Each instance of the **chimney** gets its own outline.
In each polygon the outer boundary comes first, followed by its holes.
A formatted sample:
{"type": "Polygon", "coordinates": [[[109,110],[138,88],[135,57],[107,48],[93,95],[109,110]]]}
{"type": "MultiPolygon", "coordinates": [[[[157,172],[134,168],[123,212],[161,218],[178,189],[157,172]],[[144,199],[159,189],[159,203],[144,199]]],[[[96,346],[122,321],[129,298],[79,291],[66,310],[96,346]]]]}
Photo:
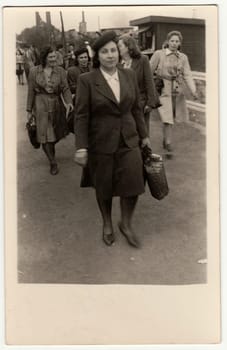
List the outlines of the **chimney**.
{"type": "Polygon", "coordinates": [[[49,28],[50,26],[51,28],[51,16],[49,11],[47,12],[46,13],[46,22],[49,28]]]}
{"type": "Polygon", "coordinates": [[[36,26],[37,27],[41,25],[41,16],[40,18],[39,12],[35,12],[36,26]]]}

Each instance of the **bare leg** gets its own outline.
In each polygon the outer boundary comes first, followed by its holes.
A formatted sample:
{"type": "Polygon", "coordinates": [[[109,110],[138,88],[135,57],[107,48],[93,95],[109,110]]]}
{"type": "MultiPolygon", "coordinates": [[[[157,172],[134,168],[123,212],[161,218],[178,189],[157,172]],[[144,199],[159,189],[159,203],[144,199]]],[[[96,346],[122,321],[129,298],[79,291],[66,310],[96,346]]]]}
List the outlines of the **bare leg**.
{"type": "Polygon", "coordinates": [[[172,151],[172,147],[171,145],[172,141],[172,124],[164,123],[163,126],[163,148],[167,150],[168,152],[169,157],[171,157],[173,149],[172,151]]]}
{"type": "Polygon", "coordinates": [[[114,242],[114,238],[112,222],[112,214],[111,216],[112,210],[112,198],[106,199],[101,198],[96,195],[96,197],[99,208],[102,215],[103,223],[103,238],[104,242],[108,245],[110,245],[114,242]]]}
{"type": "Polygon", "coordinates": [[[126,238],[129,244],[135,247],[139,247],[140,244],[139,241],[135,235],[132,230],[132,219],[135,208],[138,200],[138,196],[135,196],[131,197],[121,197],[120,199],[121,213],[121,223],[119,224],[119,228],[122,233],[126,238]]]}
{"type": "Polygon", "coordinates": [[[165,142],[165,144],[171,144],[172,140],[172,124],[164,123],[163,126],[163,134],[165,142]]]}

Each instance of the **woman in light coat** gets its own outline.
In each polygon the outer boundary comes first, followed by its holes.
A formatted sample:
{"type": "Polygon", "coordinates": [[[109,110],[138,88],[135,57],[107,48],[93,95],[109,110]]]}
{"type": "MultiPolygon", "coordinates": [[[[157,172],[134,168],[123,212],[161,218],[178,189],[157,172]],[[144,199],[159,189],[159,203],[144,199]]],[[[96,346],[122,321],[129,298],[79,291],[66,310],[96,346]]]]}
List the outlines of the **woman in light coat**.
{"type": "Polygon", "coordinates": [[[188,58],[185,54],[179,51],[183,38],[179,31],[173,31],[168,33],[165,48],[155,51],[150,60],[151,73],[155,75],[157,79],[162,79],[163,85],[160,96],[160,101],[162,106],[158,108],[159,113],[163,124],[163,147],[167,150],[167,154],[171,156],[173,151],[172,146],[172,128],[174,121],[179,122],[188,120],[188,114],[185,96],[185,83],[191,92],[194,98],[197,98],[196,89],[192,76],[188,58]]]}

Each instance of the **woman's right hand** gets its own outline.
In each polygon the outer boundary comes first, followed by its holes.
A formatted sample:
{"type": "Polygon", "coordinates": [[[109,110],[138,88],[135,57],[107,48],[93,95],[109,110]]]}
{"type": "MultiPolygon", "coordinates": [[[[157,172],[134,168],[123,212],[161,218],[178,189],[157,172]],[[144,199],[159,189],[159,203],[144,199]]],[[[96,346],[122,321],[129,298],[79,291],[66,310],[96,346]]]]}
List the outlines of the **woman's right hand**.
{"type": "Polygon", "coordinates": [[[75,152],[75,154],[74,159],[77,164],[83,167],[85,167],[87,165],[88,157],[88,153],[86,149],[80,149],[75,152]]]}

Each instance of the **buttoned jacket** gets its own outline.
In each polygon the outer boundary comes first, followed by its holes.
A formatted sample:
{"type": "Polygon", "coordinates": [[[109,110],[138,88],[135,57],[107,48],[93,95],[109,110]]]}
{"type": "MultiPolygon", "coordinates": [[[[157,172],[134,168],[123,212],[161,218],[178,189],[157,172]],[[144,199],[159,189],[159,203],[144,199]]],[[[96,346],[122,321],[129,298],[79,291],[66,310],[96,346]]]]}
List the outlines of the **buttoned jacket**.
{"type": "Polygon", "coordinates": [[[130,148],[138,147],[140,139],[147,137],[147,133],[140,102],[139,91],[137,82],[135,72],[130,69],[126,69],[118,68],[120,88],[120,102],[118,103],[110,87],[99,69],[95,69],[89,73],[85,73],[79,76],[75,110],[75,125],[76,143],[77,149],[82,148],[88,148],[89,152],[100,153],[113,153],[118,149],[120,138],[122,137],[126,145],[130,148]]]}

